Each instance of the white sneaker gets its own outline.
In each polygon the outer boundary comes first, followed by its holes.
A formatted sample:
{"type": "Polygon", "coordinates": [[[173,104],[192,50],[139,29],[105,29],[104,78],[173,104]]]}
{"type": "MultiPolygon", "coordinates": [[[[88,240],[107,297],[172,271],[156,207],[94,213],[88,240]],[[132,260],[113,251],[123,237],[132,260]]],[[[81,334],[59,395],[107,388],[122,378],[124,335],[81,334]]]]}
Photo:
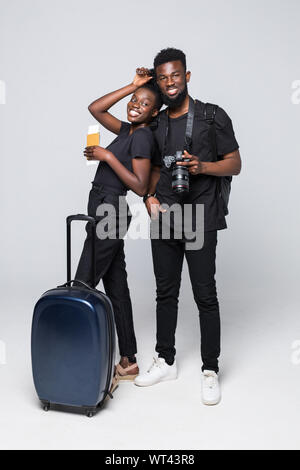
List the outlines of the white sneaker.
{"type": "Polygon", "coordinates": [[[215,405],[219,403],[221,399],[221,392],[218,380],[218,375],[214,371],[210,370],[204,370],[201,377],[202,393],[202,402],[206,405],[215,405]]]}
{"type": "Polygon", "coordinates": [[[153,362],[149,369],[146,373],[138,375],[134,381],[135,385],[143,387],[150,386],[156,384],[160,382],[169,380],[173,380],[177,378],[177,371],[176,360],[170,367],[165,361],[165,359],[159,357],[157,358],[153,358],[153,362]]]}

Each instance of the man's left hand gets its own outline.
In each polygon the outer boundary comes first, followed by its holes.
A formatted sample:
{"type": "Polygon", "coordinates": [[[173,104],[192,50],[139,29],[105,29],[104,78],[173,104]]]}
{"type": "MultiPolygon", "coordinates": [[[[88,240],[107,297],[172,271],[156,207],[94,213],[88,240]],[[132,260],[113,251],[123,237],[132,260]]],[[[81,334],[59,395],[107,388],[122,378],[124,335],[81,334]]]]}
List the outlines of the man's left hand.
{"type": "Polygon", "coordinates": [[[199,158],[199,157],[190,154],[186,151],[184,151],[183,158],[188,158],[190,161],[179,162],[175,163],[179,166],[185,166],[187,167],[190,174],[195,175],[200,174],[202,171],[202,164],[199,158]]]}

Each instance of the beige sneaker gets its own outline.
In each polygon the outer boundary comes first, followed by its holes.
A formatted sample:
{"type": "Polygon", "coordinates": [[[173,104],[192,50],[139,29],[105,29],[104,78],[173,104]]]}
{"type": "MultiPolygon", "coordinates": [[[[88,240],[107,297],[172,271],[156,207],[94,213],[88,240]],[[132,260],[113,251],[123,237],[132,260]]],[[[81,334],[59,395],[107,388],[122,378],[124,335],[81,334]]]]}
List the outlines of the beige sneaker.
{"type": "Polygon", "coordinates": [[[137,363],[130,363],[127,357],[121,357],[120,362],[115,366],[114,375],[111,386],[110,393],[113,393],[114,391],[118,386],[120,381],[133,381],[137,377],[139,373],[139,369],[137,363]]]}
{"type": "Polygon", "coordinates": [[[127,359],[128,365],[125,367],[118,363],[115,368],[115,375],[117,375],[119,379],[119,380],[132,381],[136,378],[139,373],[139,369],[137,363],[130,364],[127,359]]]}

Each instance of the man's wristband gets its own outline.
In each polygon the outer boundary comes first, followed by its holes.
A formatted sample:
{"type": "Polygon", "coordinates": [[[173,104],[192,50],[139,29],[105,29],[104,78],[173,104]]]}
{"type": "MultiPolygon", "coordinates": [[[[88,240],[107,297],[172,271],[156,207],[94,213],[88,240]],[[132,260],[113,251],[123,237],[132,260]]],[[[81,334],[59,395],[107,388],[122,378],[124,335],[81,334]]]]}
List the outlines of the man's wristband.
{"type": "Polygon", "coordinates": [[[146,203],[147,199],[150,197],[155,197],[156,195],[156,193],[152,194],[153,193],[149,193],[143,196],[143,202],[146,203]]]}

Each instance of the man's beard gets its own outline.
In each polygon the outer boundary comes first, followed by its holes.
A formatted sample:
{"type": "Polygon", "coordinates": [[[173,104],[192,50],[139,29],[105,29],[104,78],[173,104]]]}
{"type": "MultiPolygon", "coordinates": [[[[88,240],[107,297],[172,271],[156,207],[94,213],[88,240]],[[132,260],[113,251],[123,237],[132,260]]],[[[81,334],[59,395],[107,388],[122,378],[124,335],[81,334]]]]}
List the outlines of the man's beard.
{"type": "Polygon", "coordinates": [[[184,101],[188,93],[187,83],[185,83],[185,87],[183,91],[179,93],[177,97],[173,99],[169,97],[169,96],[162,93],[161,92],[163,103],[171,109],[173,109],[179,107],[184,101]]]}

